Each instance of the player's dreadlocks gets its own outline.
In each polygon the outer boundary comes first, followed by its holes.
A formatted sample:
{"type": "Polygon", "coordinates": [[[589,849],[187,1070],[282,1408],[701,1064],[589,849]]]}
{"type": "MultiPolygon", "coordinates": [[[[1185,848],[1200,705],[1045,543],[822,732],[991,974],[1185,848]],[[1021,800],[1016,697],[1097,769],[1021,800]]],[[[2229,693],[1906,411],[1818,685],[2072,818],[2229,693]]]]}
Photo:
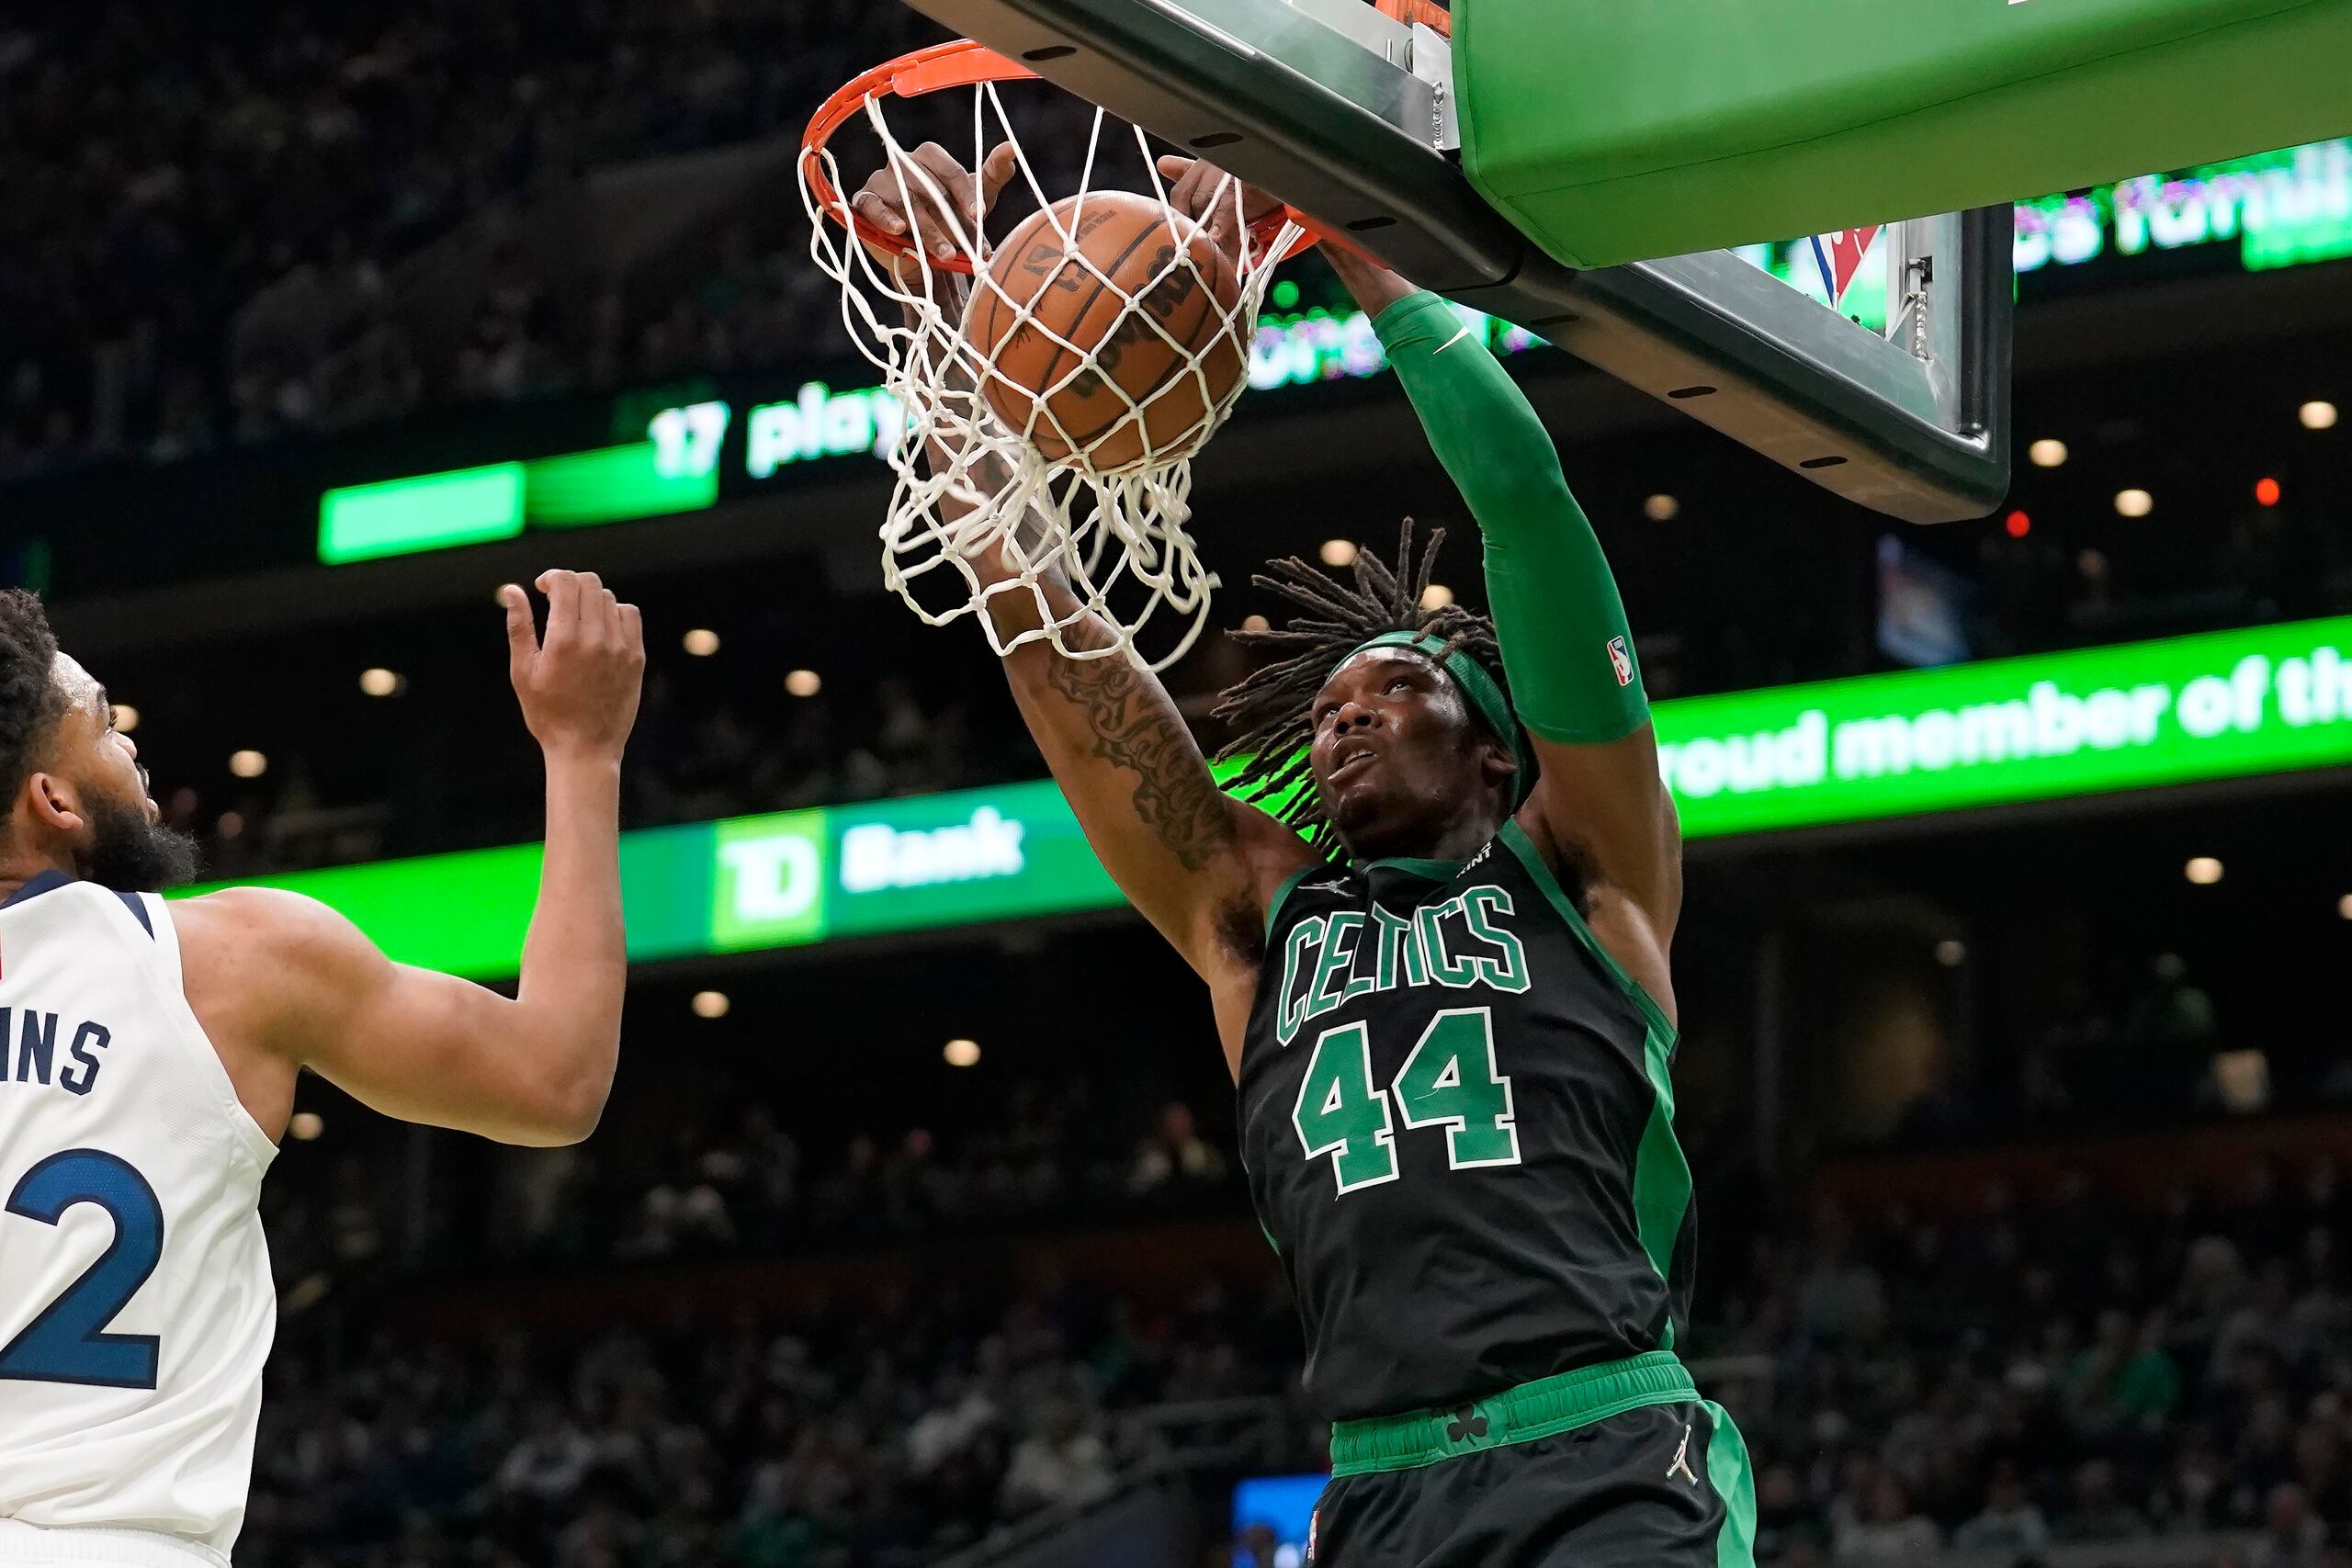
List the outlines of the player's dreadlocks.
{"type": "Polygon", "coordinates": [[[1247,800],[1258,801],[1292,792],[1274,810],[1328,857],[1340,852],[1309,773],[1314,698],[1341,660],[1371,639],[1396,631],[1430,635],[1445,639],[1438,662],[1460,650],[1487,671],[1508,699],[1509,688],[1495,628],[1490,619],[1453,604],[1424,611],[1422,602],[1445,531],[1433,527],[1417,557],[1414,521],[1408,517],[1402,523],[1396,570],[1367,547],[1355,558],[1352,588],[1295,557],[1272,562],[1252,581],[1309,612],[1277,630],[1237,630],[1230,635],[1246,647],[1279,649],[1284,655],[1225,692],[1215,714],[1230,724],[1233,737],[1217,759],[1250,758],[1232,783],[1247,800]]]}
{"type": "MultiPolygon", "coordinates": [[[[0,801],[11,801],[33,766],[49,728],[66,712],[66,697],[52,677],[58,646],[40,599],[21,590],[0,591],[0,801]]],[[[0,818],[0,834],[6,833],[6,818],[0,818]]]]}

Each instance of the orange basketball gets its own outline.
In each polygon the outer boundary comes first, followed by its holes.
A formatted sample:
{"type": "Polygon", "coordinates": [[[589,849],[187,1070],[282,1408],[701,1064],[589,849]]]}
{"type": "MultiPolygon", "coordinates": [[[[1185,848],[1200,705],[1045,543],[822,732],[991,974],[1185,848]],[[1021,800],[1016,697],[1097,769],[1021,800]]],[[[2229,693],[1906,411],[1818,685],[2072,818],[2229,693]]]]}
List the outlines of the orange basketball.
{"type": "Polygon", "coordinates": [[[1080,455],[1098,472],[1121,468],[1148,457],[1164,459],[1203,430],[1245,374],[1247,329],[1226,327],[1241,292],[1233,262],[1202,231],[1182,226],[1157,200],[1124,192],[1097,192],[1060,202],[1019,224],[991,258],[966,312],[966,335],[993,368],[982,389],[995,413],[1051,459],[1080,455]]]}

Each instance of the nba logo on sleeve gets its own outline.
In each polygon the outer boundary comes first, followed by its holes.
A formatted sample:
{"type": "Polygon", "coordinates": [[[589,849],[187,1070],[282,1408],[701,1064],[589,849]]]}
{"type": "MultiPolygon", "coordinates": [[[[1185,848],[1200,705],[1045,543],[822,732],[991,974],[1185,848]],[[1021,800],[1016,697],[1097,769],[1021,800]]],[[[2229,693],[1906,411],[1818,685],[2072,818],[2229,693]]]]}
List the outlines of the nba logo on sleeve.
{"type": "Polygon", "coordinates": [[[1608,655],[1618,683],[1622,687],[1631,684],[1634,677],[1634,670],[1625,637],[1618,637],[1611,639],[1607,646],[1608,655]]]}

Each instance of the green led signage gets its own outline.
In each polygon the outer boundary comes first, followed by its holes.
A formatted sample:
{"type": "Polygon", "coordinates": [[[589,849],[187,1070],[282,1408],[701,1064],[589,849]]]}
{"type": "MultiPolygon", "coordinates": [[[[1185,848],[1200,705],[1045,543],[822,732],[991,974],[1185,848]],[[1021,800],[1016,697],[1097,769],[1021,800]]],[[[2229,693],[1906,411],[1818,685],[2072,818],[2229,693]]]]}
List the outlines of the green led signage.
{"type": "Polygon", "coordinates": [[[1657,714],[1662,767],[1690,837],[1813,826],[2352,762],[2352,617],[1661,703],[1657,714]]]}
{"type": "Polygon", "coordinates": [[[630,521],[712,507],[718,499],[718,457],[729,420],[729,405],[718,400],[664,410],[650,422],[646,440],[543,458],[329,490],[322,498],[318,555],[322,564],[336,565],[517,536],[527,527],[555,529],[630,521]]]}
{"type": "MultiPolygon", "coordinates": [[[[517,536],[526,528],[560,528],[630,521],[713,507],[719,500],[722,474],[754,488],[796,465],[848,456],[886,458],[903,434],[903,418],[896,399],[879,386],[837,390],[815,381],[803,384],[789,400],[752,405],[738,423],[729,402],[714,400],[661,410],[649,423],[646,440],[579,453],[331,490],[322,497],[319,558],[335,565],[517,536]]],[[[1248,377],[1257,389],[1376,374],[1386,363],[1365,314],[1319,310],[1261,317],[1253,344],[1248,377]]],[[[1535,334],[1464,307],[1456,312],[1499,354],[1519,353],[1538,344],[1535,334]]]]}
{"type": "MultiPolygon", "coordinates": [[[[322,497],[319,559],[335,565],[516,536],[525,529],[595,525],[706,509],[718,504],[723,482],[753,491],[801,464],[850,457],[886,458],[904,431],[897,400],[878,386],[839,389],[808,381],[791,399],[751,406],[739,421],[729,402],[713,400],[662,410],[649,422],[645,440],[582,453],[330,490],[322,497]]],[[[2018,204],[2014,257],[2018,273],[2233,241],[2247,271],[2352,256],[2352,139],[2341,139],[2018,204]]],[[[1370,321],[1361,310],[1267,311],[1254,339],[1247,376],[1257,390],[1374,376],[1386,366],[1370,321]]],[[[1808,243],[1792,242],[1742,247],[1737,253],[1815,299],[1827,299],[1808,243]]],[[[1885,321],[1884,267],[1866,264],[1840,307],[1876,331],[1885,321]]],[[[1520,353],[1540,341],[1525,330],[1459,306],[1456,312],[1499,354],[1520,353]]]]}
{"type": "Polygon", "coordinates": [[[2338,140],[2226,161],[2165,175],[2144,175],[2075,196],[2055,196],[2018,204],[2016,262],[2020,274],[2047,265],[2080,265],[2109,251],[2126,256],[2234,241],[2244,268],[2258,271],[2352,255],[2352,140],[2338,140]]]}
{"type": "MultiPolygon", "coordinates": [[[[1690,839],[1828,825],[2352,763],[2352,616],[2064,653],[1664,702],[1656,706],[1661,766],[1690,839]]],[[[649,961],[1116,908],[1122,900],[1052,782],[1037,781],[1010,786],[701,823],[625,834],[620,855],[631,958],[649,961]]],[[[540,850],[530,844],[260,879],[323,899],[351,918],[396,959],[488,981],[514,975],[536,893],[540,850]]]]}
{"type": "Polygon", "coordinates": [[[319,552],[322,562],[338,564],[515,536],[524,529],[525,465],[512,462],[331,491],[322,498],[319,552]]]}

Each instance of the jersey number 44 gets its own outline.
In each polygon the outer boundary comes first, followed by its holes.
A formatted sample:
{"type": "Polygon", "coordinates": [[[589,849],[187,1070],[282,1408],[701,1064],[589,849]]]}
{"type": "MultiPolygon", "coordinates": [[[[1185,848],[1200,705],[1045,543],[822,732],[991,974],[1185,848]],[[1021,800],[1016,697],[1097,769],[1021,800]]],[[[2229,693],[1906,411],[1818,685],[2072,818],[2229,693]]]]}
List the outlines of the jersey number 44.
{"type": "Polygon", "coordinates": [[[1521,1160],[1510,1078],[1497,1069],[1490,1008],[1441,1010],[1429,1023],[1385,1091],[1374,1086],[1369,1025],[1361,1021],[1328,1029],[1317,1039],[1292,1118],[1307,1159],[1329,1156],[1340,1194],[1395,1180],[1399,1173],[1395,1141],[1397,1122],[1408,1129],[1446,1129],[1450,1169],[1516,1165],[1521,1160]]]}

